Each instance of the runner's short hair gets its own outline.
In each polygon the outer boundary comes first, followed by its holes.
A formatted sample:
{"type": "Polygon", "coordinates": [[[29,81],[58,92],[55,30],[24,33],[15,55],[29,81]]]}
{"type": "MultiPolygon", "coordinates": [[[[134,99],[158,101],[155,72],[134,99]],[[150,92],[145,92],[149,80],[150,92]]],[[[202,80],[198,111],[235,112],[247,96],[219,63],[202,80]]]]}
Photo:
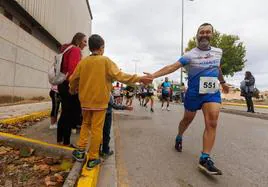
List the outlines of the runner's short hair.
{"type": "Polygon", "coordinates": [[[208,23],[204,23],[202,24],[198,27],[197,34],[199,32],[200,28],[200,27],[207,26],[211,26],[212,30],[212,34],[214,31],[214,26],[213,28],[212,24],[208,23]]]}
{"type": "Polygon", "coordinates": [[[104,40],[100,35],[94,34],[90,36],[88,40],[88,43],[90,51],[92,52],[99,49],[103,46],[104,46],[104,40]]]}

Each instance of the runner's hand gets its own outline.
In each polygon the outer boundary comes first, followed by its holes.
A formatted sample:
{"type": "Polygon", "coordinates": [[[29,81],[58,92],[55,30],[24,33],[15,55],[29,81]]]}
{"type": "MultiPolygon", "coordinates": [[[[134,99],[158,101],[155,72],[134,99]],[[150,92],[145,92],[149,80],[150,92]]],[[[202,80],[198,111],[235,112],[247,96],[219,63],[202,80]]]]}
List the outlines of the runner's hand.
{"type": "Polygon", "coordinates": [[[225,94],[229,93],[229,87],[227,83],[223,83],[225,84],[221,84],[221,85],[223,89],[223,93],[227,93],[225,94]]]}
{"type": "Polygon", "coordinates": [[[152,74],[147,72],[143,72],[144,74],[152,78],[153,80],[154,78],[152,74]]]}
{"type": "Polygon", "coordinates": [[[140,81],[141,82],[145,84],[149,84],[152,83],[153,79],[153,77],[151,76],[147,75],[145,76],[141,76],[140,81]]]}

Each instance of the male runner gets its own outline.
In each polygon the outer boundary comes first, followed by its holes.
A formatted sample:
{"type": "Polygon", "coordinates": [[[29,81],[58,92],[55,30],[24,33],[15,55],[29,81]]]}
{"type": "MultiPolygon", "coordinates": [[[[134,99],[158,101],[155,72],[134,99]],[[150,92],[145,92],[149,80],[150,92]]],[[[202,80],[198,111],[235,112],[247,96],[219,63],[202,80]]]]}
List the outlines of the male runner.
{"type": "Polygon", "coordinates": [[[150,108],[151,106],[150,111],[153,112],[154,112],[153,106],[154,104],[154,90],[155,90],[152,84],[148,84],[150,85],[147,85],[147,92],[144,106],[147,107],[147,105],[149,102],[150,100],[150,108]]]}
{"type": "Polygon", "coordinates": [[[142,85],[141,90],[141,96],[140,94],[141,98],[141,103],[140,101],[141,106],[144,106],[144,102],[146,97],[147,91],[146,87],[144,86],[146,85],[142,85]]]}
{"type": "MultiPolygon", "coordinates": [[[[150,75],[154,78],[160,77],[171,73],[184,66],[188,72],[188,88],[186,92],[184,104],[185,109],[184,116],[179,125],[178,132],[175,143],[176,150],[180,152],[182,151],[182,140],[183,134],[195,117],[197,110],[202,109],[205,120],[205,128],[203,136],[203,150],[202,150],[199,162],[199,168],[212,175],[220,175],[222,174],[221,170],[216,167],[210,158],[210,154],[215,141],[218,119],[221,103],[221,95],[219,89],[219,81],[225,93],[229,92],[229,88],[224,80],[221,69],[220,64],[222,56],[222,51],[221,49],[210,46],[210,41],[213,35],[213,26],[208,23],[204,23],[199,27],[196,35],[198,47],[197,47],[186,53],[175,63],[167,66],[156,72],[150,75]]],[[[147,75],[151,74],[146,73],[147,75]]]]}
{"type": "Polygon", "coordinates": [[[121,89],[118,81],[115,86],[113,88],[113,96],[116,104],[121,104],[121,89]]]}
{"type": "Polygon", "coordinates": [[[126,88],[126,100],[127,98],[126,102],[126,106],[132,106],[133,96],[134,98],[134,92],[135,88],[132,86],[128,85],[126,88]]]}
{"type": "Polygon", "coordinates": [[[171,84],[168,79],[168,77],[165,77],[165,83],[164,81],[161,85],[162,93],[162,110],[164,110],[164,104],[166,100],[167,103],[167,107],[165,108],[169,111],[170,111],[169,106],[170,99],[171,89],[171,84]]]}

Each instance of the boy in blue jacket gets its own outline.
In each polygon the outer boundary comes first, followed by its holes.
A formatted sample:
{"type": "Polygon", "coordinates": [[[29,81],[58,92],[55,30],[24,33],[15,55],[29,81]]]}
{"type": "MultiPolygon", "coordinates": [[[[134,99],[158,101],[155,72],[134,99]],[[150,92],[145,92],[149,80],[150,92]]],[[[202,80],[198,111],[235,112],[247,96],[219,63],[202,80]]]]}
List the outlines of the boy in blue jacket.
{"type": "Polygon", "coordinates": [[[110,95],[110,99],[107,110],[106,114],[105,119],[103,130],[103,143],[100,150],[100,154],[102,157],[106,157],[110,156],[114,153],[112,150],[111,151],[109,146],[110,140],[110,135],[112,120],[112,109],[121,110],[133,110],[133,107],[129,106],[119,105],[115,103],[112,95],[110,95]]]}

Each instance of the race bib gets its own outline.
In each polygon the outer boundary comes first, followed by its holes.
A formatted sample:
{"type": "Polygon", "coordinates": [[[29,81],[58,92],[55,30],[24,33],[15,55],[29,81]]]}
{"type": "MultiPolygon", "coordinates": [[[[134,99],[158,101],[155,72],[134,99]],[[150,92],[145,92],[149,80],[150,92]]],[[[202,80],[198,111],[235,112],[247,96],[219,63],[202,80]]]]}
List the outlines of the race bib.
{"type": "Polygon", "coordinates": [[[219,91],[219,82],[217,77],[200,77],[199,94],[217,93],[215,92],[219,91]]]}

